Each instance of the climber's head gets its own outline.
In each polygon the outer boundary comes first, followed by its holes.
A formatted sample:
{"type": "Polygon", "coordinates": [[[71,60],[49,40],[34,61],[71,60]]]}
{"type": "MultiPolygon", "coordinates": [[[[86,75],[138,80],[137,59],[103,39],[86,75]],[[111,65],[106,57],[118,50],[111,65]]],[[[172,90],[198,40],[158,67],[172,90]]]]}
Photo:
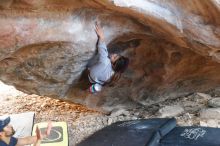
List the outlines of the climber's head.
{"type": "Polygon", "coordinates": [[[112,65],[114,71],[116,72],[123,73],[126,69],[127,68],[129,63],[129,59],[127,57],[121,56],[117,54],[112,54],[110,58],[112,65]]]}

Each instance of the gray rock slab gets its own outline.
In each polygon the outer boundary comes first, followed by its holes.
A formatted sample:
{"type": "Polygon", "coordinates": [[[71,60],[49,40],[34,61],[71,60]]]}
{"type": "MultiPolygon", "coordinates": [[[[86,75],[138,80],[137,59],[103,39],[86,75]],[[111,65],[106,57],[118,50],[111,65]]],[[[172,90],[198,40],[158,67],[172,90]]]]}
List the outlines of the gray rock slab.
{"type": "Polygon", "coordinates": [[[159,114],[160,114],[162,118],[167,117],[172,117],[182,114],[184,111],[183,107],[179,105],[176,105],[172,106],[166,106],[159,110],[159,114]]]}
{"type": "Polygon", "coordinates": [[[214,98],[208,101],[208,105],[211,107],[216,107],[214,108],[220,107],[220,97],[216,97],[218,98],[214,98]]]}
{"type": "Polygon", "coordinates": [[[200,112],[200,117],[206,119],[220,119],[220,108],[208,108],[206,109],[202,109],[200,112]]]}

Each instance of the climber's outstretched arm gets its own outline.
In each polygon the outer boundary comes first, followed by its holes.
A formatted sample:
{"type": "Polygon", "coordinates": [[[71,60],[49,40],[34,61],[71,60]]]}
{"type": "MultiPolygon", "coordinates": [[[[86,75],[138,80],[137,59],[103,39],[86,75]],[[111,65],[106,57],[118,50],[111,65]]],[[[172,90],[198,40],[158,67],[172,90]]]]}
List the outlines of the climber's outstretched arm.
{"type": "Polygon", "coordinates": [[[98,52],[100,56],[100,59],[98,59],[102,62],[103,62],[107,61],[105,60],[108,59],[108,52],[106,44],[105,45],[104,34],[103,30],[96,22],[95,26],[95,30],[98,37],[98,52]]]}

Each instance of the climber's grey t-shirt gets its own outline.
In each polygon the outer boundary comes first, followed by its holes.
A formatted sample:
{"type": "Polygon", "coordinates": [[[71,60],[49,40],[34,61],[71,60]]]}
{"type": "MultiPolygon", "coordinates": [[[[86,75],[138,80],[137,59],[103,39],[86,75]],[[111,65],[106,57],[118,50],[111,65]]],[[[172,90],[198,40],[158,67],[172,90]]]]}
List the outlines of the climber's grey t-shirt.
{"type": "Polygon", "coordinates": [[[102,84],[110,79],[113,74],[114,74],[114,71],[113,71],[110,59],[108,56],[108,52],[107,47],[105,43],[106,42],[99,41],[98,44],[98,53],[99,57],[98,62],[89,68],[90,72],[90,78],[93,78],[89,80],[91,81],[89,82],[94,83],[92,80],[93,80],[98,83],[102,84]]]}

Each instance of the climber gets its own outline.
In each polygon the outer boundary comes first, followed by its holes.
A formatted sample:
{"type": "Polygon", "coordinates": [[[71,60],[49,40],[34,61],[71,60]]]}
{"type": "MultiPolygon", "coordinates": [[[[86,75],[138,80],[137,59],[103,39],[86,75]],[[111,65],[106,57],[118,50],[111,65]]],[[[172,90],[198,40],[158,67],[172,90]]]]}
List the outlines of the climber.
{"type": "Polygon", "coordinates": [[[95,93],[100,92],[103,86],[107,84],[109,84],[118,80],[123,72],[125,71],[128,66],[129,62],[129,59],[125,57],[118,54],[109,54],[105,42],[104,37],[104,33],[101,27],[96,23],[95,26],[95,30],[98,37],[98,61],[93,65],[87,68],[89,69],[88,77],[91,84],[89,90],[91,93],[95,93]]]}
{"type": "Polygon", "coordinates": [[[29,136],[22,138],[16,138],[12,136],[15,134],[15,131],[11,125],[9,125],[10,121],[10,117],[7,118],[3,120],[0,120],[0,146],[23,146],[27,145],[34,144],[33,146],[40,146],[41,140],[44,138],[48,137],[50,134],[51,128],[52,126],[50,121],[48,124],[48,126],[44,134],[41,134],[41,133],[38,127],[36,129],[36,136],[29,136]]]}

